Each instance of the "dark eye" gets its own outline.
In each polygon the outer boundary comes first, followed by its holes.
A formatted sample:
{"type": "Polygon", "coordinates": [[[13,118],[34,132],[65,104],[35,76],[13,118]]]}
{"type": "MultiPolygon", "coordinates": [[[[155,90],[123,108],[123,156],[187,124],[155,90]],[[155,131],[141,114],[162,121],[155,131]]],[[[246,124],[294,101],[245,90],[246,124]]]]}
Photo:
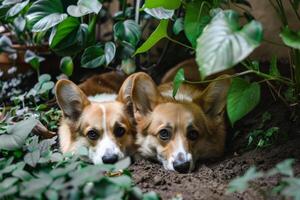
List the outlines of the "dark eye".
{"type": "Polygon", "coordinates": [[[199,135],[198,131],[195,130],[191,130],[187,132],[187,137],[188,139],[193,141],[197,139],[199,136],[199,135]]]}
{"type": "Polygon", "coordinates": [[[126,132],[125,128],[124,128],[120,126],[118,128],[117,126],[114,130],[114,135],[117,137],[122,137],[125,133],[126,132]]]}
{"type": "Polygon", "coordinates": [[[93,130],[89,130],[87,134],[88,138],[91,140],[97,140],[99,137],[99,135],[97,131],[93,130]]]}
{"type": "Polygon", "coordinates": [[[159,136],[161,140],[169,140],[171,136],[171,135],[170,131],[166,129],[163,129],[159,131],[159,136]]]}

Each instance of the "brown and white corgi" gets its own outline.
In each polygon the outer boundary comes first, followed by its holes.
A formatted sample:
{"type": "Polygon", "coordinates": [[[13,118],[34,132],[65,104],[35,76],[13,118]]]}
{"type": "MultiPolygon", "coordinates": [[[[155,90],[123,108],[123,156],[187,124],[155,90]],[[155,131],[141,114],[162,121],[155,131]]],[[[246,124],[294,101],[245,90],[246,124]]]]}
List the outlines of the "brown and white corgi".
{"type": "Polygon", "coordinates": [[[61,80],[56,83],[56,97],[58,104],[63,112],[63,116],[61,122],[58,133],[60,142],[60,148],[63,153],[70,152],[76,153],[81,146],[88,148],[88,159],[95,164],[104,163],[114,163],[119,160],[130,154],[135,150],[134,146],[135,131],[130,113],[126,109],[127,107],[124,103],[124,99],[122,99],[122,95],[117,93],[125,77],[110,72],[92,77],[79,86],[68,80],[61,80]],[[88,97],[86,94],[97,95],[88,97]]]}
{"type": "Polygon", "coordinates": [[[156,159],[162,163],[165,169],[170,170],[175,170],[182,173],[189,172],[194,169],[195,162],[200,159],[222,156],[224,150],[226,133],[224,116],[227,92],[230,85],[230,80],[225,78],[211,83],[203,90],[188,84],[181,85],[174,99],[172,95],[173,88],[171,83],[164,84],[158,87],[154,82],[151,77],[144,73],[136,73],[127,78],[122,87],[127,88],[125,92],[126,99],[132,103],[133,113],[136,123],[138,151],[142,156],[156,159]]]}

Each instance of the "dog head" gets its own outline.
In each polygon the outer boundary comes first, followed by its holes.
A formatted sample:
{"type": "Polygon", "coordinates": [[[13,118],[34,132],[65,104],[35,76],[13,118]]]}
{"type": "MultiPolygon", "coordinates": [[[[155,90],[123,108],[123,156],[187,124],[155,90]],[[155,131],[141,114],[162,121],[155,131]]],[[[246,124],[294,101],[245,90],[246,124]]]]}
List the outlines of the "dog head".
{"type": "Polygon", "coordinates": [[[155,158],[162,163],[165,169],[181,172],[188,172],[193,170],[196,161],[200,158],[207,158],[219,156],[223,153],[225,140],[224,112],[227,92],[231,82],[227,80],[213,82],[203,91],[188,85],[182,85],[178,92],[175,100],[167,94],[172,94],[172,85],[164,86],[158,88],[150,77],[144,73],[137,73],[128,78],[127,83],[129,88],[127,92],[131,99],[134,115],[137,125],[137,143],[139,146],[138,150],[143,156],[155,158]]]}
{"type": "MultiPolygon", "coordinates": [[[[66,80],[61,80],[57,82],[56,89],[56,97],[58,104],[63,112],[63,118],[59,129],[60,143],[62,152],[76,152],[82,145],[88,149],[88,159],[95,164],[102,163],[114,163],[125,156],[129,154],[133,151],[134,143],[134,138],[135,132],[132,123],[131,118],[126,111],[124,104],[121,98],[118,98],[116,94],[113,94],[114,98],[103,102],[98,102],[90,100],[81,90],[79,87],[70,81],[66,80]]],[[[107,93],[105,97],[107,100],[107,93]]]]}

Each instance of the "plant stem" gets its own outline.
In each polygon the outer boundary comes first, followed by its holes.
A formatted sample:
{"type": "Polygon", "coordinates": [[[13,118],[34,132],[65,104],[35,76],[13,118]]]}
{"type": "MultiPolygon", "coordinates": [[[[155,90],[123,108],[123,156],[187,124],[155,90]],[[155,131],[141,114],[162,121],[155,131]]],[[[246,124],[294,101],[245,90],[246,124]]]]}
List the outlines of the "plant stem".
{"type": "Polygon", "coordinates": [[[167,39],[174,43],[175,43],[189,49],[194,50],[195,50],[195,49],[185,44],[173,39],[174,38],[172,38],[168,36],[167,35],[167,39]]]}
{"type": "Polygon", "coordinates": [[[297,17],[297,18],[300,22],[300,15],[298,13],[297,9],[292,2],[292,0],[289,0],[289,2],[291,6],[292,7],[294,12],[297,17]]]}

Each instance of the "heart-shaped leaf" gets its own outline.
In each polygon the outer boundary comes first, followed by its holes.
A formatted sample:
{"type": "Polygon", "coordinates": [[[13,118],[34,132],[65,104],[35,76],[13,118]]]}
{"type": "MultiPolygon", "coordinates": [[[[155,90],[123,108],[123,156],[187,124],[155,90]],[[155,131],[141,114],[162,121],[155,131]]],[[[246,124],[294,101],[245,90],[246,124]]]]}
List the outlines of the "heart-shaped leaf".
{"type": "Polygon", "coordinates": [[[168,24],[168,20],[161,20],[158,26],[155,30],[142,45],[138,48],[134,54],[137,54],[142,53],[147,51],[154,46],[157,42],[163,38],[168,37],[167,32],[168,24]]]}
{"type": "Polygon", "coordinates": [[[259,46],[262,39],[262,25],[258,22],[254,20],[247,24],[242,28],[239,25],[239,17],[237,13],[228,9],[227,11],[220,11],[215,15],[211,21],[204,30],[200,37],[197,39],[196,56],[196,60],[199,66],[202,78],[224,70],[230,68],[244,59],[257,47],[259,46]]]}
{"type": "Polygon", "coordinates": [[[26,139],[31,132],[34,127],[37,123],[38,121],[34,118],[31,118],[24,120],[17,123],[13,125],[8,127],[7,132],[7,134],[4,134],[0,135],[0,149],[9,150],[15,150],[21,148],[25,142],[26,139]]]}
{"type": "Polygon", "coordinates": [[[139,26],[135,21],[131,20],[124,20],[126,21],[121,21],[115,24],[114,27],[114,32],[115,38],[116,38],[120,41],[128,43],[135,48],[138,43],[140,39],[141,35],[141,31],[139,26]]]}
{"type": "Polygon", "coordinates": [[[116,51],[116,47],[114,43],[112,42],[107,42],[105,45],[105,53],[106,65],[107,65],[112,61],[115,56],[116,51]]]}
{"type": "Polygon", "coordinates": [[[58,54],[64,56],[68,56],[77,54],[79,52],[86,46],[88,38],[88,28],[87,24],[80,24],[80,23],[77,18],[72,17],[68,17],[68,18],[58,25],[56,29],[51,34],[50,39],[49,37],[50,48],[58,54]]]}
{"type": "Polygon", "coordinates": [[[228,93],[227,100],[227,111],[229,119],[232,125],[237,121],[243,117],[248,113],[259,103],[260,99],[260,86],[258,83],[254,82],[255,83],[250,83],[240,78],[234,78],[228,93]]]}
{"type": "Polygon", "coordinates": [[[211,18],[209,14],[210,8],[211,10],[210,5],[208,5],[206,1],[192,1],[187,4],[186,9],[186,14],[184,20],[184,31],[186,36],[194,48],[195,47],[196,47],[197,42],[197,38],[202,34],[203,30],[209,22],[210,22],[211,18]]]}
{"type": "Polygon", "coordinates": [[[172,17],[174,14],[174,10],[164,9],[166,8],[160,7],[158,8],[145,8],[144,11],[148,14],[158,19],[167,19],[172,18],[172,17]]]}
{"type": "Polygon", "coordinates": [[[35,32],[40,32],[45,31],[54,26],[58,24],[67,18],[67,14],[65,14],[63,10],[63,6],[61,0],[38,0],[33,3],[28,11],[26,16],[28,21],[29,27],[32,27],[32,31],[35,32]]]}
{"type": "Polygon", "coordinates": [[[41,62],[45,60],[44,58],[37,55],[33,52],[31,50],[27,50],[25,53],[24,58],[26,63],[29,63],[36,71],[39,67],[40,65],[40,61],[41,62]]]}
{"type": "Polygon", "coordinates": [[[288,46],[296,49],[300,49],[300,32],[297,32],[293,31],[287,27],[285,27],[281,33],[280,36],[282,39],[284,43],[284,44],[288,46]]]}
{"type": "Polygon", "coordinates": [[[93,46],[92,46],[86,49],[83,54],[81,58],[81,67],[86,68],[95,68],[105,64],[105,58],[104,51],[102,45],[98,44],[93,46]]]}
{"type": "Polygon", "coordinates": [[[19,3],[16,4],[8,10],[7,15],[8,17],[12,17],[18,14],[28,5],[29,1],[30,0],[26,0],[26,1],[19,3]]]}
{"type": "Polygon", "coordinates": [[[102,4],[97,0],[90,0],[88,1],[84,0],[80,0],[77,2],[77,6],[73,5],[70,5],[67,9],[68,14],[74,17],[81,17],[88,14],[93,13],[98,14],[100,11],[102,7],[102,4]]]}
{"type": "Polygon", "coordinates": [[[60,62],[60,70],[65,74],[68,76],[71,76],[72,75],[74,66],[72,58],[69,56],[65,56],[67,57],[63,57],[60,62]]]}

